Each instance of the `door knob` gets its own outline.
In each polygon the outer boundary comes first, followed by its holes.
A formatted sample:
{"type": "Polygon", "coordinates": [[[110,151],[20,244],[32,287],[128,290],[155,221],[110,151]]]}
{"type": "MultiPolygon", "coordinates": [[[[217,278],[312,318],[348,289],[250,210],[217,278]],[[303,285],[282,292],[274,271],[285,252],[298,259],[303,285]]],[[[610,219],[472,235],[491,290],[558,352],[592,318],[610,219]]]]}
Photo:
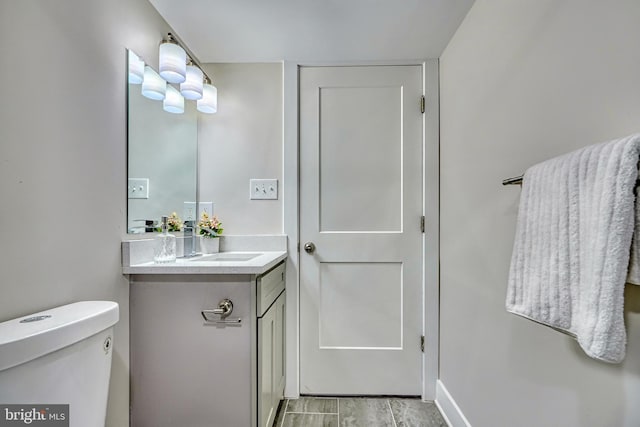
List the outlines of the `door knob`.
{"type": "Polygon", "coordinates": [[[316,248],[314,243],[310,242],[308,242],[304,244],[304,250],[308,253],[310,254],[314,252],[316,248]]]}

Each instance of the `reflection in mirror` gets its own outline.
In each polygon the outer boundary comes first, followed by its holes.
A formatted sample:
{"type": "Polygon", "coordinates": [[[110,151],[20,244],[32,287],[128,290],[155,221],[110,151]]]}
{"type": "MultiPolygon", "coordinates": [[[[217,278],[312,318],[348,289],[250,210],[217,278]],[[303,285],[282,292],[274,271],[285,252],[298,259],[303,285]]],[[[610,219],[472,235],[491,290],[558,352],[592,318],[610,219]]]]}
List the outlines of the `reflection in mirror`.
{"type": "Polygon", "coordinates": [[[160,221],[161,216],[176,212],[184,220],[184,202],[196,202],[197,158],[197,112],[195,103],[187,102],[184,106],[184,114],[173,114],[163,110],[163,102],[149,99],[141,95],[141,84],[133,84],[129,79],[128,90],[128,220],[127,229],[129,233],[141,233],[153,230],[160,221]]]}

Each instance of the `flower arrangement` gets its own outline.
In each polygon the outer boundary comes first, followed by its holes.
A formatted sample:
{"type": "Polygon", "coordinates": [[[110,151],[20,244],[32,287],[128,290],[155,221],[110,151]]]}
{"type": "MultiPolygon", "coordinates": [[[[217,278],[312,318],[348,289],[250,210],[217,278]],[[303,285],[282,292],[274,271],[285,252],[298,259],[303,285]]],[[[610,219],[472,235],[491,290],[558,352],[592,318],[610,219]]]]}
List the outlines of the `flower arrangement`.
{"type": "Polygon", "coordinates": [[[176,212],[173,212],[168,218],[168,230],[171,232],[177,232],[181,231],[183,227],[183,223],[179,216],[178,216],[176,212]]]}
{"type": "Polygon", "coordinates": [[[223,231],[222,224],[216,216],[211,217],[205,212],[203,212],[200,219],[198,223],[199,230],[199,234],[204,237],[211,238],[215,238],[219,236],[223,231]]]}

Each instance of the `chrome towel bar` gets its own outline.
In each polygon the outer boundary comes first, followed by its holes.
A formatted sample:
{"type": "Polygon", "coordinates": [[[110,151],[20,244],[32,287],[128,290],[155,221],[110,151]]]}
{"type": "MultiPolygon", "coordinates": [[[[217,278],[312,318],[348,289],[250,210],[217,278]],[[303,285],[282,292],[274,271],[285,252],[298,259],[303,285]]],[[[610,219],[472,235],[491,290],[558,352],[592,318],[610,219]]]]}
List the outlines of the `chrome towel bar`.
{"type": "MultiPolygon", "coordinates": [[[[502,185],[506,186],[507,185],[522,185],[523,181],[523,175],[519,176],[505,179],[502,181],[502,185]]],[[[637,181],[635,187],[636,191],[636,193],[638,188],[640,188],[640,176],[637,181]]]]}
{"type": "Polygon", "coordinates": [[[510,178],[502,180],[502,185],[522,185],[523,179],[523,175],[521,175],[519,176],[510,178]]]}

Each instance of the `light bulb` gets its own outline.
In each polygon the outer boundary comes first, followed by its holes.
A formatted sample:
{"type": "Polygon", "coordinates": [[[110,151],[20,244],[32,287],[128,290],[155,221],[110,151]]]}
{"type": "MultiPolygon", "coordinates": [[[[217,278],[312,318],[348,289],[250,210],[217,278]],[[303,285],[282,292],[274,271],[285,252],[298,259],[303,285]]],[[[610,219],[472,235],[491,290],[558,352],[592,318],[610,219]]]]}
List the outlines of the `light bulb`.
{"type": "Polygon", "coordinates": [[[140,84],[143,82],[144,74],[144,68],[145,64],[132,50],[128,50],[128,79],[129,83],[134,84],[140,84]]]}
{"type": "Polygon", "coordinates": [[[180,114],[184,113],[184,97],[179,93],[177,89],[170,85],[167,85],[167,90],[165,99],[163,101],[163,109],[170,113],[176,114],[180,114]]]}
{"type": "Polygon", "coordinates": [[[156,71],[149,66],[145,66],[144,71],[144,79],[142,83],[142,95],[150,99],[157,100],[163,100],[166,95],[166,81],[161,78],[156,71]]]}
{"type": "Polygon", "coordinates": [[[159,74],[167,81],[171,83],[181,83],[185,81],[186,75],[186,53],[183,48],[176,44],[168,42],[160,44],[159,53],[159,74]]]}
{"type": "Polygon", "coordinates": [[[191,100],[197,100],[202,98],[203,94],[203,73],[201,69],[196,66],[192,65],[188,65],[186,72],[186,80],[180,84],[180,91],[185,98],[191,100]]]}
{"type": "Polygon", "coordinates": [[[210,84],[204,84],[203,91],[203,97],[197,101],[197,110],[204,113],[212,114],[217,112],[217,88],[210,84]]]}

